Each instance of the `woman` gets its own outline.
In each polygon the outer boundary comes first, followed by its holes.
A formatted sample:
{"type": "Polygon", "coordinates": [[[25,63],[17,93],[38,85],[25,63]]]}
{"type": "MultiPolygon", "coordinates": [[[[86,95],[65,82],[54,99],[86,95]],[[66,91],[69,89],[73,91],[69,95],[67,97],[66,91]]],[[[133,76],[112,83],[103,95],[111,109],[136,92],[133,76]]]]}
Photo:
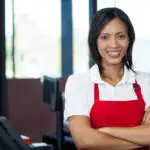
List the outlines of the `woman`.
{"type": "Polygon", "coordinates": [[[65,119],[68,123],[71,134],[76,145],[79,149],[102,150],[113,150],[142,149],[140,150],[148,149],[148,145],[150,144],[150,135],[149,112],[144,110],[150,105],[150,75],[147,73],[138,72],[133,70],[132,55],[132,50],[135,39],[135,32],[129,17],[121,9],[115,8],[104,8],[96,13],[92,21],[90,28],[88,40],[91,55],[96,64],[88,71],[86,72],[70,76],[66,84],[65,93],[65,111],[64,113],[65,119]]]}

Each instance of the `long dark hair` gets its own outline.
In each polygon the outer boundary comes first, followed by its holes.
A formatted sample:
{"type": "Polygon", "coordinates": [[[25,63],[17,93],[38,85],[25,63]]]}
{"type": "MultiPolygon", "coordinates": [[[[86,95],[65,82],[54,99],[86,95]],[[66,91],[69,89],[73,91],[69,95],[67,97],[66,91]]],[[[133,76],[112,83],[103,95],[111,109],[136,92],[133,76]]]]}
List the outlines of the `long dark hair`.
{"type": "Polygon", "coordinates": [[[99,53],[97,46],[97,39],[99,35],[99,34],[103,27],[113,19],[116,18],[118,18],[123,21],[126,25],[128,30],[129,44],[126,55],[123,59],[124,66],[125,64],[127,68],[133,71],[132,51],[135,38],[135,32],[132,24],[128,16],[125,12],[118,8],[114,7],[111,8],[104,8],[98,11],[97,11],[92,20],[90,27],[88,38],[88,42],[89,46],[90,54],[97,65],[98,65],[101,74],[102,73],[103,75],[103,71],[104,69],[102,65],[102,58],[100,54],[99,53]]]}

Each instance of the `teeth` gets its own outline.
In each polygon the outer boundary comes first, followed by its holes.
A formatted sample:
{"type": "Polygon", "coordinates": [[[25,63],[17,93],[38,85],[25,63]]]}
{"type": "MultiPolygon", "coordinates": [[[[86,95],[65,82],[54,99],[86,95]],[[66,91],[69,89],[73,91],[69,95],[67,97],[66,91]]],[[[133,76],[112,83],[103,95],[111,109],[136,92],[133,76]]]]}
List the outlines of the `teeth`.
{"type": "Polygon", "coordinates": [[[108,52],[108,54],[115,55],[119,55],[121,53],[119,52],[108,52]]]}

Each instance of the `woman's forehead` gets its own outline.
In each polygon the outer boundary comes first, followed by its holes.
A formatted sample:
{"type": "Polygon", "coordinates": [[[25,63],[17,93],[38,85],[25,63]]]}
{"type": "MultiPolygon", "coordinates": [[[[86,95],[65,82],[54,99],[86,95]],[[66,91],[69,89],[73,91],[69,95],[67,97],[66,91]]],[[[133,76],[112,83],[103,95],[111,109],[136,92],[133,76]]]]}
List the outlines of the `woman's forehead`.
{"type": "Polygon", "coordinates": [[[121,20],[118,18],[116,18],[112,20],[107,23],[103,28],[100,33],[103,34],[117,34],[127,32],[127,27],[125,23],[121,20]]]}

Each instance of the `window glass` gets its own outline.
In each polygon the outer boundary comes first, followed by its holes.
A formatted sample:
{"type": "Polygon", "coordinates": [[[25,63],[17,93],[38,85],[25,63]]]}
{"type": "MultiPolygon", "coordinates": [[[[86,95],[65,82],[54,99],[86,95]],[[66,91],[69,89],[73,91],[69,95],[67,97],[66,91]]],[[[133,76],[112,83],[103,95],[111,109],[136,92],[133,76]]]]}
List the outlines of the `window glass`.
{"type": "Polygon", "coordinates": [[[5,5],[5,24],[6,28],[5,26],[6,43],[6,77],[9,78],[13,77],[13,70],[12,55],[12,39],[13,33],[12,29],[13,31],[13,27],[12,24],[13,26],[12,13],[12,0],[6,0],[5,5]]]}
{"type": "Polygon", "coordinates": [[[89,66],[89,53],[87,41],[88,36],[89,24],[89,4],[87,0],[73,0],[72,2],[72,6],[73,24],[73,61],[74,63],[73,67],[74,73],[77,73],[82,72],[88,70],[89,66]]]}
{"type": "Polygon", "coordinates": [[[60,66],[61,60],[61,34],[61,22],[60,15],[61,17],[60,10],[61,12],[60,5],[60,0],[15,0],[15,30],[16,34],[15,41],[15,57],[16,73],[15,77],[20,78],[33,78],[37,78],[41,76],[42,74],[46,74],[52,76],[60,76],[61,74],[61,64],[60,66]]]}

